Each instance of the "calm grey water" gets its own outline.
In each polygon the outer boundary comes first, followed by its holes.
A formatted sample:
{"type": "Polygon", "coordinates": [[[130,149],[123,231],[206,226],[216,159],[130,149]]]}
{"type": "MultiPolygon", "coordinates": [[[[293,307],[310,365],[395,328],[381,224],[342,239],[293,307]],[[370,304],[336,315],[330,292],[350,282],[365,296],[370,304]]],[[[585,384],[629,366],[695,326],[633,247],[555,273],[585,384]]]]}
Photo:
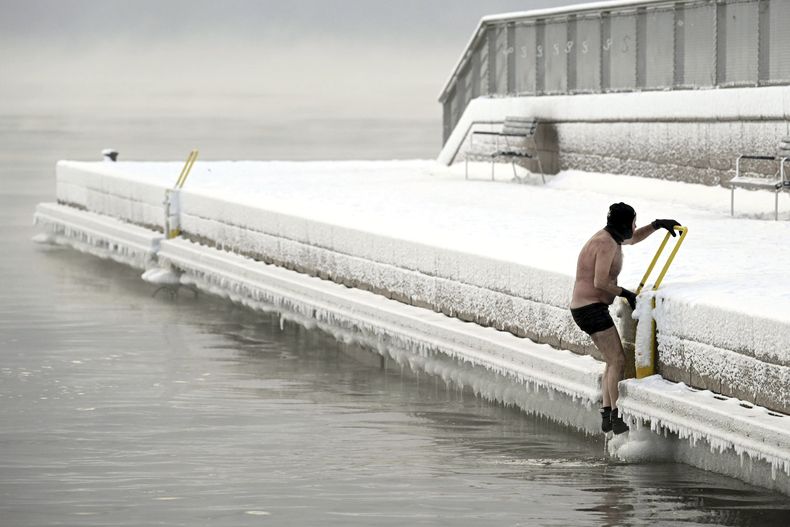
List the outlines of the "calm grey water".
{"type": "Polygon", "coordinates": [[[378,357],[340,344],[325,334],[286,323],[281,330],[277,316],[252,312],[206,296],[152,297],[153,289],[140,280],[138,271],[64,249],[34,245],[31,219],[35,203],[54,198],[54,162],[60,158],[94,159],[102,146],[117,146],[125,159],[177,159],[197,144],[206,158],[327,158],[425,157],[436,153],[432,124],[394,122],[349,122],[333,135],[317,120],[306,143],[302,132],[262,133],[261,123],[237,118],[164,116],[154,120],[136,114],[104,116],[75,112],[53,115],[5,114],[0,117],[0,230],[3,242],[0,274],[0,525],[460,525],[750,525],[788,525],[788,498],[679,464],[618,465],[605,459],[603,442],[476,398],[466,390],[392,366],[382,369],[378,357]]]}

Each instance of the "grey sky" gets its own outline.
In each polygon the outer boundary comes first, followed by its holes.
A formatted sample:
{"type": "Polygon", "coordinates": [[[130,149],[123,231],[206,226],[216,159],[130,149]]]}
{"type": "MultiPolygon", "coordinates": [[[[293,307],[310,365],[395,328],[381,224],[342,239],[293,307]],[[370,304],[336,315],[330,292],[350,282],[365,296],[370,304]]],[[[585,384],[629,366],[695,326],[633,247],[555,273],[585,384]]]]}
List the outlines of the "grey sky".
{"type": "Polygon", "coordinates": [[[470,31],[479,18],[487,14],[575,3],[564,0],[325,0],[160,0],[1,0],[2,16],[0,20],[0,33],[18,37],[49,38],[65,36],[80,39],[121,36],[131,38],[145,37],[160,40],[187,36],[194,37],[196,32],[238,37],[266,37],[286,35],[292,31],[308,31],[319,36],[402,39],[407,38],[431,39],[444,38],[458,39],[464,28],[470,31]]]}
{"type": "Polygon", "coordinates": [[[72,104],[93,104],[98,108],[109,100],[126,99],[130,108],[155,106],[158,96],[181,94],[188,105],[207,100],[221,112],[223,96],[237,102],[240,97],[251,97],[250,109],[305,117],[318,113],[325,117],[398,115],[407,118],[437,118],[441,111],[435,97],[482,15],[577,3],[565,0],[455,0],[439,1],[417,0],[221,0],[0,0],[0,105],[55,107],[65,112],[72,104]]]}

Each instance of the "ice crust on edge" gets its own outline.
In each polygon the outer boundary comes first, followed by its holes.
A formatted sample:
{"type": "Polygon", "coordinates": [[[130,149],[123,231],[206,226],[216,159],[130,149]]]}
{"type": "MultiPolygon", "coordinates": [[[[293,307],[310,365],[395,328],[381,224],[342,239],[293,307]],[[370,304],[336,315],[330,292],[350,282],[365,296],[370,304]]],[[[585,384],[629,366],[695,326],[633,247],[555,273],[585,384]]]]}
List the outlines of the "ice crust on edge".
{"type": "Polygon", "coordinates": [[[706,390],[693,389],[682,383],[668,382],[658,374],[644,379],[629,379],[621,382],[618,404],[621,410],[638,429],[647,426],[655,433],[672,433],[695,448],[699,442],[705,444],[713,455],[736,456],[742,466],[746,455],[751,461],[763,461],[770,466],[770,479],[786,492],[790,491],[790,417],[734,398],[725,397],[706,390]]]}
{"type": "MultiPolygon", "coordinates": [[[[37,215],[37,221],[53,229],[55,241],[61,243],[65,242],[81,250],[107,258],[111,258],[141,268],[150,265],[151,256],[156,254],[155,245],[162,236],[150,231],[132,226],[107,217],[64,207],[68,210],[69,218],[59,218],[45,210],[46,206],[37,215]],[[106,234],[107,229],[119,229],[115,234],[106,234]],[[86,218],[93,218],[92,222],[80,224],[86,218]]],[[[693,459],[698,449],[693,446],[694,440],[709,444],[711,451],[726,455],[735,453],[740,456],[740,462],[753,466],[753,460],[762,460],[770,464],[772,478],[786,481],[787,462],[780,463],[782,456],[764,456],[749,446],[740,449],[739,455],[734,447],[730,448],[728,444],[734,445],[741,439],[737,437],[728,443],[709,431],[688,432],[693,429],[668,420],[666,425],[660,425],[663,430],[670,430],[688,440],[689,449],[684,441],[678,445],[676,455],[681,459],[689,459],[689,463],[704,467],[716,465],[693,459]]],[[[673,305],[673,300],[688,301],[674,291],[667,294],[663,290],[658,298],[658,307],[656,311],[657,322],[666,328],[660,332],[660,345],[672,344],[670,338],[678,338],[672,334],[670,317],[685,309],[685,305],[678,309],[673,305]]],[[[636,419],[643,419],[636,409],[629,413],[627,399],[623,398],[624,412],[636,419]]],[[[740,477],[731,462],[727,460],[728,473],[740,477]]],[[[692,301],[687,308],[692,311],[711,307],[696,305],[692,301]]],[[[700,331],[716,333],[715,326],[705,325],[700,331]]],[[[715,320],[715,314],[711,313],[711,320],[715,320]]]]}

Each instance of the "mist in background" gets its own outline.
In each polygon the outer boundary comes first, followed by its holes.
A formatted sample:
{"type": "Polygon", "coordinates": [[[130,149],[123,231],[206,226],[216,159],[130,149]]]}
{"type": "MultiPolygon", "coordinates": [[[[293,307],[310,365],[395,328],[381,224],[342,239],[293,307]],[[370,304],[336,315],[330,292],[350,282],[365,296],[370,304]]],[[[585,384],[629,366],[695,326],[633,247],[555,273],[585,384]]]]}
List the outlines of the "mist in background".
{"type": "Polygon", "coordinates": [[[437,97],[482,15],[576,3],[557,0],[530,1],[498,0],[483,1],[293,0],[160,1],[144,0],[0,0],[0,115],[25,118],[26,126],[35,126],[35,119],[61,119],[60,123],[98,143],[109,140],[126,151],[134,147],[135,134],[111,133],[113,122],[133,121],[128,129],[142,129],[136,133],[162,134],[162,151],[148,154],[168,157],[167,141],[180,153],[188,142],[211,145],[213,135],[221,133],[228,145],[253,133],[259,147],[215,153],[252,158],[434,157],[440,148],[441,112],[437,97]],[[380,148],[355,153],[354,144],[365,141],[380,148]]]}

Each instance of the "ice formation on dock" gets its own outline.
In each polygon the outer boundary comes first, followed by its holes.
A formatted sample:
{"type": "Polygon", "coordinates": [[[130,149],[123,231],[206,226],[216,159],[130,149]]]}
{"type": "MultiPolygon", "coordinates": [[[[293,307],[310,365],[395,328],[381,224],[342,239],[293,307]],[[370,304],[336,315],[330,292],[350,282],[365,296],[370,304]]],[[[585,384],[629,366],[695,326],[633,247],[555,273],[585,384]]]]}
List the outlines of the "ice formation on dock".
{"type": "Polygon", "coordinates": [[[643,368],[653,366],[652,348],[653,344],[653,300],[655,293],[651,291],[647,292],[641,293],[637,299],[637,307],[633,312],[632,317],[637,320],[636,331],[634,340],[635,352],[635,364],[636,368],[643,368]]]}
{"type": "Polygon", "coordinates": [[[431,357],[442,355],[514,380],[524,393],[545,391],[551,401],[565,400],[566,412],[548,412],[540,405],[528,405],[525,399],[516,397],[512,391],[496,392],[490,383],[460,382],[472,386],[482,394],[507,403],[523,402],[525,409],[535,411],[560,422],[593,432],[595,423],[593,406],[597,404],[602,366],[592,358],[558,350],[488,328],[466,323],[427,310],[392,302],[372,293],[343,287],[328,281],[302,275],[236,255],[181,240],[170,240],[162,243],[159,262],[182,271],[181,283],[198,287],[256,309],[277,310],[307,325],[317,325],[343,339],[351,338],[377,350],[386,350],[396,358],[399,350],[407,350],[414,360],[423,360],[426,367],[436,363],[431,357]]]}
{"type": "MultiPolygon", "coordinates": [[[[46,239],[146,270],[156,262],[161,269],[145,275],[159,285],[180,283],[197,286],[253,307],[278,311],[306,325],[311,324],[468,387],[481,394],[592,432],[597,429],[595,410],[602,365],[591,359],[541,346],[495,329],[532,330],[564,349],[585,340],[566,313],[577,249],[601,220],[599,212],[624,195],[639,211],[641,222],[670,210],[694,232],[670,278],[655,295],[660,363],[710,387],[728,386],[753,403],[790,406],[790,324],[781,314],[790,311],[790,296],[775,285],[784,275],[790,247],[774,242],[790,235],[788,222],[721,221],[728,202],[723,190],[671,183],[565,172],[544,187],[467,183],[427,162],[366,163],[248,163],[197,163],[189,187],[182,191],[181,221],[186,234],[206,247],[181,239],[162,241],[164,188],[171,187],[180,163],[58,163],[58,204],[41,204],[35,220],[47,228],[46,239]],[[557,208],[575,210],[574,218],[556,214],[557,208]],[[755,255],[760,253],[760,273],[753,272],[755,255]],[[241,255],[272,260],[279,268],[241,255]],[[425,308],[439,305],[448,317],[425,308]],[[732,251],[732,238],[739,239],[739,251],[732,251]],[[615,186],[623,195],[610,195],[615,186]]],[[[790,492],[786,452],[767,450],[736,429],[726,437],[726,422],[715,419],[699,430],[637,402],[643,391],[660,402],[672,398],[671,390],[655,391],[625,383],[623,412],[672,435],[671,446],[655,444],[658,453],[669,447],[676,459],[790,492]],[[693,445],[694,439],[713,448],[711,456],[693,445]]],[[[627,249],[622,284],[636,283],[656,246],[648,242],[627,249]]],[[[641,296],[636,341],[648,339],[650,294],[641,296]]],[[[639,432],[616,452],[635,458],[652,439],[639,432]]],[[[717,413],[717,406],[691,406],[688,415],[717,413]]],[[[783,428],[776,437],[790,437],[783,428]]]]}
{"type": "Polygon", "coordinates": [[[114,218],[55,204],[41,204],[35,209],[34,222],[46,229],[45,236],[40,241],[70,246],[82,252],[128,265],[140,269],[145,269],[154,264],[160,240],[162,236],[155,232],[120,221],[114,218]]]}
{"type": "MultiPolygon", "coordinates": [[[[620,383],[620,397],[618,404],[624,414],[639,428],[647,426],[655,433],[672,434],[695,448],[700,442],[715,456],[737,458],[742,466],[746,456],[750,461],[750,471],[760,471],[759,462],[770,468],[770,482],[764,481],[766,474],[755,474],[754,478],[764,484],[790,493],[790,417],[771,411],[748,402],[688,387],[683,383],[673,383],[656,375],[643,379],[630,379],[620,383]]],[[[681,455],[685,458],[695,454],[683,449],[676,456],[681,455]]],[[[752,474],[733,474],[742,477],[748,477],[752,474]]]]}

